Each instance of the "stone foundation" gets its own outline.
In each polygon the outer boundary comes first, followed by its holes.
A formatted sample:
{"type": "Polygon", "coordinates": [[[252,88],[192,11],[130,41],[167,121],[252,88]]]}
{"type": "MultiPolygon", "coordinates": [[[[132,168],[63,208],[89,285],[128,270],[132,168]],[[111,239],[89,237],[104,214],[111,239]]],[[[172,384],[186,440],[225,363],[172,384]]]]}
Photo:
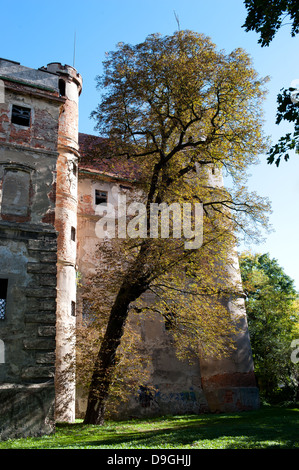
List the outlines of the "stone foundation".
{"type": "Polygon", "coordinates": [[[0,384],[0,440],[10,439],[21,438],[32,436],[40,436],[52,433],[55,425],[54,420],[54,405],[55,391],[53,382],[50,383],[26,385],[4,384],[0,384]]]}
{"type": "Polygon", "coordinates": [[[54,377],[55,372],[56,296],[56,232],[50,228],[21,224],[14,227],[5,222],[0,221],[0,277],[8,279],[7,300],[7,306],[4,317],[0,323],[0,337],[2,342],[3,356],[0,365],[0,439],[10,439],[31,436],[38,436],[51,433],[54,429],[54,404],[55,400],[54,377]]]}

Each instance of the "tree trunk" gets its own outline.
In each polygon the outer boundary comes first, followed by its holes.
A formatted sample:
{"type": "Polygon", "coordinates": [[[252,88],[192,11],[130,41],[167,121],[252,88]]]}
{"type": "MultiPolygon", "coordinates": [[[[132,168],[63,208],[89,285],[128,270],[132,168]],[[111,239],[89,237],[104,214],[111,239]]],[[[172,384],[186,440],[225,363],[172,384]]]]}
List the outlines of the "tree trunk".
{"type": "Polygon", "coordinates": [[[84,420],[84,424],[96,424],[101,425],[104,421],[104,414],[112,376],[115,366],[115,356],[123,334],[125,325],[128,315],[130,303],[138,298],[145,291],[147,287],[144,283],[136,282],[139,278],[135,278],[134,282],[125,282],[120,289],[118,293],[111,311],[106,331],[95,364],[89,392],[87,408],[84,420]]]}

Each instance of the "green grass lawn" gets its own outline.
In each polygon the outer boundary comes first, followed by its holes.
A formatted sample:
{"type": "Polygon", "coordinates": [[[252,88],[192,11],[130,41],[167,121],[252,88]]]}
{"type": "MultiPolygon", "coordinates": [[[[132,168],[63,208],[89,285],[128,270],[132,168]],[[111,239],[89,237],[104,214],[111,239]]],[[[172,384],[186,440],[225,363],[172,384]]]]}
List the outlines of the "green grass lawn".
{"type": "Polygon", "coordinates": [[[299,448],[299,408],[264,407],[257,411],[245,412],[233,414],[210,414],[204,415],[170,416],[159,418],[116,422],[108,421],[102,426],[83,425],[80,421],[73,424],[57,424],[55,434],[39,438],[30,438],[4,441],[0,442],[0,449],[257,449],[274,448],[292,449],[299,448]]]}

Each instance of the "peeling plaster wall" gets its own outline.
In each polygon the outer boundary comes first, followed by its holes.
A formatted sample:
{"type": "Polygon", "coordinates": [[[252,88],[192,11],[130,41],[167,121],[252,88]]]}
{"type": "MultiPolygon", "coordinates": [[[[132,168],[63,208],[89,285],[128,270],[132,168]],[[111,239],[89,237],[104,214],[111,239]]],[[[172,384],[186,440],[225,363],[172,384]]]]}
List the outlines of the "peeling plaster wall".
{"type": "MultiPolygon", "coordinates": [[[[11,170],[10,177],[10,186],[13,195],[19,189],[20,179],[22,175],[28,179],[28,184],[27,195],[23,194],[28,198],[27,208],[27,212],[19,215],[27,220],[17,220],[35,223],[54,223],[55,202],[56,168],[57,152],[42,152],[26,148],[18,149],[6,144],[0,146],[0,201],[2,201],[2,190],[5,183],[5,177],[11,170]]],[[[3,201],[0,217],[3,220],[12,220],[15,213],[14,209],[11,214],[8,207],[4,207],[4,203],[7,206],[7,201],[3,201]]],[[[24,196],[20,202],[26,203],[24,196]]]]}
{"type": "Polygon", "coordinates": [[[54,227],[55,211],[55,197],[58,129],[58,120],[62,101],[58,92],[58,77],[23,67],[16,63],[0,60],[0,75],[5,85],[5,102],[0,104],[0,279],[8,279],[5,313],[0,321],[0,337],[4,351],[4,360],[0,364],[0,439],[46,434],[54,431],[54,401],[55,395],[54,382],[55,366],[57,242],[57,234],[54,227]],[[12,123],[12,105],[22,106],[30,110],[30,121],[28,126],[12,123]]]}

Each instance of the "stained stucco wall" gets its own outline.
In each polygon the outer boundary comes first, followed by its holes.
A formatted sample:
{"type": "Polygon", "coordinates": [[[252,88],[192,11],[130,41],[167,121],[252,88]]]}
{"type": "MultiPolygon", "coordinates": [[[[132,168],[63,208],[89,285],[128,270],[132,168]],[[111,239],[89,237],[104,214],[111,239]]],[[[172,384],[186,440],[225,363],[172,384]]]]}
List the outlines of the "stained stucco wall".
{"type": "Polygon", "coordinates": [[[0,104],[0,279],[7,281],[5,309],[0,321],[0,335],[3,360],[0,364],[0,438],[19,437],[53,432],[54,427],[54,402],[55,398],[54,379],[55,369],[57,232],[54,227],[58,125],[60,107],[63,101],[58,94],[58,77],[23,67],[18,64],[0,60],[0,76],[5,85],[5,99],[0,104]],[[29,110],[30,119],[26,126],[12,121],[13,105],[29,110]]]}

